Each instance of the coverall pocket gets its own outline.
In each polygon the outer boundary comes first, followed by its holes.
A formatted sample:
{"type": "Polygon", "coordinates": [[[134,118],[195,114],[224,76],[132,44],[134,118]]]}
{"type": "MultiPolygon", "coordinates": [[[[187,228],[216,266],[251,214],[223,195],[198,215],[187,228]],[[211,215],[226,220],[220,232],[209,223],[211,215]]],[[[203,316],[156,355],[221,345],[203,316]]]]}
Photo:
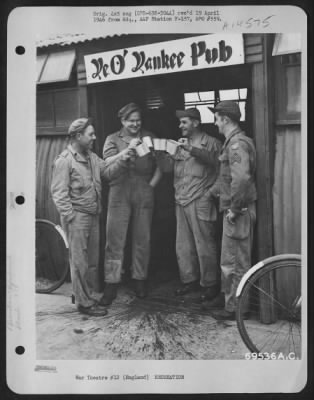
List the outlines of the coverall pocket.
{"type": "Polygon", "coordinates": [[[74,190],[81,190],[81,189],[84,185],[84,179],[82,175],[82,171],[79,170],[75,168],[72,168],[71,173],[71,189],[74,190]]]}
{"type": "Polygon", "coordinates": [[[244,239],[248,237],[250,232],[250,216],[248,212],[247,211],[243,214],[238,215],[234,223],[235,224],[230,224],[225,216],[224,221],[224,228],[226,236],[230,237],[231,238],[241,240],[239,239],[244,239]]]}
{"type": "Polygon", "coordinates": [[[193,163],[191,166],[191,174],[194,176],[198,177],[202,177],[204,173],[204,166],[196,163],[193,163]]]}
{"type": "Polygon", "coordinates": [[[208,221],[215,221],[217,217],[217,212],[214,203],[210,200],[208,196],[206,195],[196,200],[196,213],[197,217],[201,220],[208,221]]]}

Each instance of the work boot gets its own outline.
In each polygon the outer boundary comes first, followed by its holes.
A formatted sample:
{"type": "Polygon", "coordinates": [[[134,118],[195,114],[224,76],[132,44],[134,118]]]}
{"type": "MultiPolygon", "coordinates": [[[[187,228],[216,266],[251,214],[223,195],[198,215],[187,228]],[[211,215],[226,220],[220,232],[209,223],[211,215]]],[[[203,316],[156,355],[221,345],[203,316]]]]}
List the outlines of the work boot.
{"type": "Polygon", "coordinates": [[[217,320],[229,320],[234,321],[236,318],[235,312],[230,312],[224,309],[220,310],[214,311],[211,313],[211,316],[217,320]]]}
{"type": "Polygon", "coordinates": [[[175,295],[178,296],[182,296],[188,293],[200,290],[200,286],[198,281],[195,281],[181,285],[182,286],[175,290],[175,295]]]}
{"type": "MultiPolygon", "coordinates": [[[[211,313],[211,316],[217,320],[229,320],[233,321],[236,320],[236,313],[234,312],[230,312],[224,309],[220,310],[214,311],[211,313]]],[[[249,312],[245,312],[242,316],[243,319],[246,320],[250,318],[250,314],[249,312]]]]}
{"type": "Polygon", "coordinates": [[[206,301],[208,300],[202,302],[202,307],[201,305],[202,310],[204,310],[223,309],[225,306],[225,302],[224,295],[225,294],[221,293],[213,299],[209,301],[206,301]]]}
{"type": "Polygon", "coordinates": [[[219,290],[217,286],[212,286],[210,287],[204,288],[204,290],[200,297],[201,302],[206,301],[210,301],[216,298],[219,293],[219,290]]]}
{"type": "Polygon", "coordinates": [[[134,285],[135,293],[138,298],[144,298],[147,296],[146,281],[144,280],[140,280],[134,279],[134,285]]]}
{"type": "Polygon", "coordinates": [[[111,304],[116,297],[117,295],[118,284],[116,283],[107,283],[105,287],[105,290],[103,295],[99,302],[100,305],[103,306],[107,306],[111,304]]]}
{"type": "Polygon", "coordinates": [[[95,304],[89,307],[84,307],[80,305],[78,307],[78,311],[81,313],[86,314],[92,316],[98,317],[100,316],[104,316],[108,314],[108,312],[106,309],[95,304]]]}

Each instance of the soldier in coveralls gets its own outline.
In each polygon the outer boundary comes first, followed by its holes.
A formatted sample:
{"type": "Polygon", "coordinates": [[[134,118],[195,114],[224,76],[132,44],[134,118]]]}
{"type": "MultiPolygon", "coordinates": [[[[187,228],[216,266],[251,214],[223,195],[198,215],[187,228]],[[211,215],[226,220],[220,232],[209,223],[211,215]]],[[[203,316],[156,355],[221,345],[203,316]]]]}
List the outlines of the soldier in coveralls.
{"type": "Polygon", "coordinates": [[[107,241],[105,251],[104,273],[106,285],[104,294],[100,304],[107,305],[111,304],[117,294],[117,287],[121,277],[126,237],[129,223],[132,219],[132,260],[131,271],[137,297],[142,298],[146,296],[146,284],[150,254],[150,246],[151,228],[154,200],[154,189],[162,175],[161,171],[151,153],[138,158],[134,147],[141,143],[141,139],[146,136],[155,137],[152,133],[142,129],[141,110],[137,104],[131,103],[125,106],[119,111],[118,116],[121,120],[122,128],[118,131],[108,136],[105,142],[103,150],[103,157],[108,170],[110,188],[109,192],[106,234],[107,241]],[[114,173],[119,169],[119,176],[110,175],[111,168],[114,173]]]}
{"type": "Polygon", "coordinates": [[[98,303],[92,290],[93,281],[96,277],[98,265],[99,239],[99,214],[101,210],[101,178],[106,178],[105,165],[104,161],[91,151],[93,143],[96,138],[94,129],[88,118],[81,118],[74,121],[70,126],[68,131],[70,139],[70,145],[57,158],[54,163],[51,190],[53,200],[60,214],[62,227],[66,234],[69,244],[69,252],[72,284],[75,301],[79,312],[94,316],[102,316],[107,314],[107,310],[98,303]]]}
{"type": "Polygon", "coordinates": [[[255,203],[257,196],[254,177],[256,168],[256,151],[252,140],[246,136],[239,126],[241,114],[238,104],[232,101],[222,101],[214,108],[209,108],[215,115],[215,124],[226,139],[219,158],[220,162],[220,175],[214,186],[210,189],[211,195],[219,197],[220,210],[224,213],[221,257],[222,287],[223,296],[219,296],[203,306],[205,309],[222,308],[212,312],[213,317],[220,320],[231,320],[235,319],[236,300],[235,296],[237,287],[242,277],[251,266],[251,253],[254,227],[256,219],[256,208],[255,203]]]}
{"type": "Polygon", "coordinates": [[[180,128],[185,140],[180,146],[174,157],[174,179],[177,227],[176,250],[182,285],[174,293],[179,296],[201,288],[201,300],[212,299],[219,293],[219,272],[217,256],[216,229],[217,209],[209,194],[209,190],[216,180],[219,172],[219,163],[218,158],[221,146],[219,141],[203,132],[200,126],[201,120],[199,111],[195,108],[191,108],[184,110],[179,110],[175,113],[180,120],[180,128]]]}

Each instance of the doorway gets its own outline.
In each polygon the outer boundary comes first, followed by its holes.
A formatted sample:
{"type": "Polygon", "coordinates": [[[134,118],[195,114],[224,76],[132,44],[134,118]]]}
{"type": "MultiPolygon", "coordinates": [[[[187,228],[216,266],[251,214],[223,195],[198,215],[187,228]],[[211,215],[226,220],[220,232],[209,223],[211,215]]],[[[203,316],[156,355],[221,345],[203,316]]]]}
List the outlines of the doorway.
{"type": "MultiPolygon", "coordinates": [[[[246,133],[251,137],[251,73],[249,64],[193,71],[124,80],[91,85],[89,89],[89,102],[94,120],[97,134],[96,152],[101,155],[103,145],[107,136],[120,129],[120,122],[117,116],[118,110],[129,102],[137,102],[143,110],[143,124],[144,128],[151,131],[158,137],[177,140],[181,135],[175,115],[175,110],[191,107],[196,107],[200,110],[202,118],[202,128],[208,134],[214,136],[223,141],[223,137],[218,132],[214,124],[213,114],[208,110],[207,106],[213,106],[222,100],[234,100],[239,103],[242,113],[241,124],[246,133]]],[[[173,182],[173,175],[171,171],[165,171],[162,179],[155,191],[155,204],[152,229],[151,258],[150,267],[150,279],[155,283],[160,283],[173,279],[178,279],[178,268],[175,251],[176,229],[175,208],[173,182]]],[[[102,220],[104,229],[106,218],[108,187],[104,187],[103,201],[104,214],[102,220]]],[[[130,247],[128,239],[126,247],[124,268],[127,272],[130,261],[130,247]]],[[[101,261],[104,257],[105,230],[101,229],[101,238],[101,261]]],[[[220,245],[222,220],[218,220],[217,241],[220,245]]]]}

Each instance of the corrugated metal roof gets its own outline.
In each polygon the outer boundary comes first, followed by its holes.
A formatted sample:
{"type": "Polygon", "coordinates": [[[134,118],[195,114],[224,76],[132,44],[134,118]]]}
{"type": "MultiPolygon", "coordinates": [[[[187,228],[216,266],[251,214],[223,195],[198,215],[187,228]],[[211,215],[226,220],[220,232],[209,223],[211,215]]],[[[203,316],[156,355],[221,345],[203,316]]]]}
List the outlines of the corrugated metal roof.
{"type": "Polygon", "coordinates": [[[123,36],[118,34],[110,35],[98,35],[100,36],[90,33],[91,34],[83,33],[79,33],[75,34],[71,33],[66,33],[68,34],[59,34],[43,39],[38,40],[36,43],[37,47],[42,47],[40,48],[47,47],[52,45],[56,45],[63,46],[70,45],[76,43],[80,43],[87,42],[93,40],[102,39],[110,37],[112,37],[123,36]]]}

